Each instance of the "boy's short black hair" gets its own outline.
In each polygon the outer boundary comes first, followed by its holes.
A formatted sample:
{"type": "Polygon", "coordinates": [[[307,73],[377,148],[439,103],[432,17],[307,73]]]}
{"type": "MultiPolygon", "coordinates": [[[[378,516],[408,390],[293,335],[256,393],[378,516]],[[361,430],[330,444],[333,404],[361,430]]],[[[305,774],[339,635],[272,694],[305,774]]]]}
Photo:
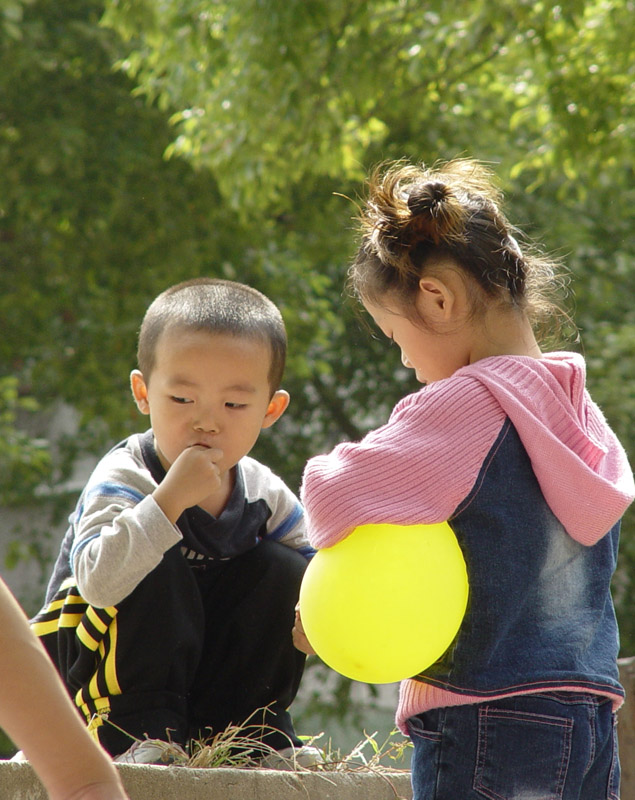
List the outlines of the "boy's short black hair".
{"type": "Polygon", "coordinates": [[[151,304],[147,310],[140,327],[137,353],[138,367],[148,383],[155,364],[157,342],[164,331],[173,327],[255,339],[269,344],[271,352],[269,379],[272,394],[279,388],[285,366],[287,342],[285,326],[280,311],[272,301],[256,289],[240,283],[221,279],[197,278],[172,286],[159,295],[151,304]]]}

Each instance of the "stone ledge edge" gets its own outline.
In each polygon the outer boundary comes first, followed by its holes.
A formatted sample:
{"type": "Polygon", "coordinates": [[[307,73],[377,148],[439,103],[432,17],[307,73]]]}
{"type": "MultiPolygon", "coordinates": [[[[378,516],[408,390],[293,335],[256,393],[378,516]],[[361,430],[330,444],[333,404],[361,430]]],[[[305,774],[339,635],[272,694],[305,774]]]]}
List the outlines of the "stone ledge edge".
{"type": "MultiPolygon", "coordinates": [[[[118,769],[131,800],[412,800],[409,772],[368,771],[342,772],[292,772],[269,770],[244,770],[223,768],[203,769],[138,765],[118,765],[118,769]]],[[[40,782],[29,764],[6,761],[0,761],[0,799],[5,800],[47,800],[47,796],[40,782]]]]}

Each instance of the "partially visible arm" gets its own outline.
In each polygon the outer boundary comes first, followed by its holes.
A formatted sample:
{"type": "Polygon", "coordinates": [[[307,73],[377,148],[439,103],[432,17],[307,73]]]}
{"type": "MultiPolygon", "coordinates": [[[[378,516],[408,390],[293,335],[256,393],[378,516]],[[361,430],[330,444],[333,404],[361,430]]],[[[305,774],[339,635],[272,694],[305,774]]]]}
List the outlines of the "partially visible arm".
{"type": "Polygon", "coordinates": [[[50,800],[128,800],[114,766],[106,754],[92,739],[71,701],[43,647],[30,630],[26,617],[4,583],[0,579],[0,726],[23,751],[48,791],[50,800]]]}

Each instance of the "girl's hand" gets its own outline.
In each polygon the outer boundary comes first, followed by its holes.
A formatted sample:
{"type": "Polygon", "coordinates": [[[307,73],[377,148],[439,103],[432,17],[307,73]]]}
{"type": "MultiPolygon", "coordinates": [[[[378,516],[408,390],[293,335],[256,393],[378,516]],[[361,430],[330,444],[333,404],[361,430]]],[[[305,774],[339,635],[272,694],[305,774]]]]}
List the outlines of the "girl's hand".
{"type": "Polygon", "coordinates": [[[312,647],[305,634],[301,619],[299,605],[297,605],[295,609],[295,623],[292,633],[294,647],[308,655],[315,655],[316,651],[312,647]]]}

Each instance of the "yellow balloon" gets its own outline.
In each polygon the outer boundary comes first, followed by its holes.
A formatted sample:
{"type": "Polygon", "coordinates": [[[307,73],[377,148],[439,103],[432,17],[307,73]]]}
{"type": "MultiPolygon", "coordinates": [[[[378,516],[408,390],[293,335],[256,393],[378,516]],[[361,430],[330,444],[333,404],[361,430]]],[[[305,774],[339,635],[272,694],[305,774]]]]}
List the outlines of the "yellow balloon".
{"type": "Polygon", "coordinates": [[[334,670],[357,681],[372,683],[390,683],[416,675],[440,658],[453,641],[464,617],[468,598],[468,583],[465,562],[456,538],[449,525],[445,522],[428,525],[367,524],[357,527],[348,537],[331,547],[318,551],[307,568],[300,591],[300,613],[307,638],[322,660],[334,670]]]}

